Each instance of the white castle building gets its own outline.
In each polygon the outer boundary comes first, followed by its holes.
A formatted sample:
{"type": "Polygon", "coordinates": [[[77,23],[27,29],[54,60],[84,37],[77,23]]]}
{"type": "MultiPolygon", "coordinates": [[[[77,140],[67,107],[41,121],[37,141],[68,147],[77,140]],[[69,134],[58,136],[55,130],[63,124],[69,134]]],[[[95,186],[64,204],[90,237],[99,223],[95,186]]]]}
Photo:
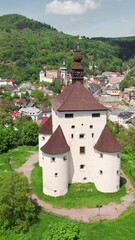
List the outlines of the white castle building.
{"type": "Polygon", "coordinates": [[[79,50],[74,52],[74,65],[72,69],[72,84],[68,87],[52,101],[52,116],[39,128],[39,164],[42,168],[43,178],[43,192],[48,195],[56,197],[57,196],[61,196],[67,193],[69,184],[74,183],[84,183],[91,182],[95,184],[97,190],[107,193],[117,192],[120,187],[120,153],[122,149],[111,133],[106,124],[107,118],[107,108],[100,104],[86,89],[83,85],[83,68],[81,65],[82,56],[79,50]]]}

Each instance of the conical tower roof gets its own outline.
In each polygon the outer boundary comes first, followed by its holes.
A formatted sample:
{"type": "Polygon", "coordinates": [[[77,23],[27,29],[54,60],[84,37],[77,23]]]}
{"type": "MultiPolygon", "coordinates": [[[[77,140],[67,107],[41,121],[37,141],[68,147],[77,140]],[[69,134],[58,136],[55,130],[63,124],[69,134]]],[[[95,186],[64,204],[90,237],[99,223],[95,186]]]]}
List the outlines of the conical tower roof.
{"type": "Polygon", "coordinates": [[[47,154],[55,155],[56,154],[62,154],[67,153],[70,149],[67,143],[62,130],[60,126],[58,126],[58,127],[52,135],[46,144],[42,147],[41,146],[41,151],[47,154]]]}
{"type": "Polygon", "coordinates": [[[116,140],[109,129],[107,125],[108,124],[106,124],[97,142],[94,147],[97,150],[101,152],[112,153],[120,152],[122,151],[122,147],[121,146],[116,140]]]}

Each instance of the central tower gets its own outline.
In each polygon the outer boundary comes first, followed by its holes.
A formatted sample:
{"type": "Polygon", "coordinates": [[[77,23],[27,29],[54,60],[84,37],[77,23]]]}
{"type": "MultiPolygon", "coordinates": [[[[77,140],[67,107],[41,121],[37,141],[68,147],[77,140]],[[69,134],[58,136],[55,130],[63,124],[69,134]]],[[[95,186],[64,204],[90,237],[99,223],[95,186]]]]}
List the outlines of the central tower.
{"type": "Polygon", "coordinates": [[[83,58],[81,52],[80,54],[80,50],[78,49],[74,51],[74,65],[71,72],[72,80],[72,84],[73,84],[77,81],[81,82],[83,85],[83,80],[84,74],[83,72],[84,70],[81,64],[82,58],[83,58]]]}

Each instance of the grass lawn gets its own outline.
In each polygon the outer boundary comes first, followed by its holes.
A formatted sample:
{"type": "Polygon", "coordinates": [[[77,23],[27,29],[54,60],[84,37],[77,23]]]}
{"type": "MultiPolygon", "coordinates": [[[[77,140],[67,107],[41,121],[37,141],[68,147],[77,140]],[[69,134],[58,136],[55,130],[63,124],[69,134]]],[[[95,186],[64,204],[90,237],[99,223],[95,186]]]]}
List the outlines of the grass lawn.
{"type": "Polygon", "coordinates": [[[121,160],[122,164],[122,168],[125,174],[128,176],[132,183],[135,188],[135,152],[132,152],[134,153],[129,155],[127,154],[122,154],[122,162],[121,160]]]}
{"type": "Polygon", "coordinates": [[[84,184],[73,184],[69,186],[69,190],[67,194],[61,197],[56,197],[56,198],[45,195],[42,191],[42,169],[37,165],[39,164],[35,164],[35,168],[33,169],[31,177],[32,187],[35,194],[41,199],[52,204],[53,204],[54,207],[63,208],[72,208],[87,207],[92,208],[97,206],[95,205],[105,205],[110,202],[113,201],[120,202],[120,198],[126,194],[125,186],[124,185],[122,186],[120,191],[116,193],[109,194],[105,194],[97,191],[94,185],[95,184],[90,183],[84,184]]]}
{"type": "MultiPolygon", "coordinates": [[[[102,240],[100,239],[107,240],[134,240],[135,238],[135,226],[134,228],[135,220],[135,205],[131,207],[117,219],[115,220],[108,220],[100,221],[90,224],[88,224],[78,223],[80,227],[81,231],[86,233],[86,237],[85,238],[80,240],[102,240]]],[[[39,216],[39,222],[31,227],[29,231],[27,233],[15,234],[13,231],[5,232],[2,234],[0,234],[0,240],[45,240],[44,236],[48,229],[48,225],[51,223],[65,220],[65,218],[63,217],[57,217],[51,214],[41,212],[39,216]]]]}
{"type": "MultiPolygon", "coordinates": [[[[104,194],[97,192],[92,184],[73,184],[69,189],[69,193],[63,197],[53,198],[45,196],[42,192],[41,168],[36,165],[32,173],[32,182],[35,193],[40,196],[45,198],[45,201],[53,202],[53,205],[60,207],[59,203],[69,205],[65,207],[76,207],[76,199],[77,201],[77,208],[79,203],[81,208],[85,202],[85,205],[90,203],[91,206],[96,205],[95,201],[100,201],[101,204],[105,204],[105,202],[114,201],[119,201],[121,196],[125,195],[125,188],[123,185],[120,192],[115,194],[104,194]],[[86,191],[89,189],[93,189],[93,192],[86,191]]],[[[88,224],[78,223],[80,227],[81,231],[86,233],[86,237],[82,240],[118,240],[135,240],[135,204],[121,215],[118,219],[112,220],[108,220],[98,221],[92,224],[88,224]]],[[[39,220],[36,224],[31,227],[27,233],[23,233],[17,234],[11,231],[0,232],[0,240],[45,240],[45,234],[47,233],[49,224],[55,222],[61,222],[65,220],[65,217],[58,217],[48,213],[41,211],[39,215],[39,220]]],[[[5,154],[1,154],[0,163],[4,163],[0,165],[1,173],[8,170],[9,166],[6,162],[8,157],[12,156],[13,161],[12,163],[14,168],[17,168],[25,162],[27,157],[32,153],[30,152],[38,149],[29,148],[24,146],[13,150],[5,154]]],[[[134,164],[133,159],[128,159],[128,156],[126,155],[124,161],[122,158],[122,167],[124,171],[135,184],[135,178],[132,178],[131,171],[133,167],[132,164],[134,164]]]]}
{"type": "Polygon", "coordinates": [[[6,153],[0,154],[0,174],[2,174],[6,171],[10,171],[11,169],[9,164],[8,163],[9,158],[11,161],[11,165],[12,169],[14,169],[19,167],[24,163],[25,163],[27,159],[27,157],[31,155],[33,151],[37,151],[38,149],[38,147],[36,146],[20,146],[16,148],[11,150],[6,153]]]}

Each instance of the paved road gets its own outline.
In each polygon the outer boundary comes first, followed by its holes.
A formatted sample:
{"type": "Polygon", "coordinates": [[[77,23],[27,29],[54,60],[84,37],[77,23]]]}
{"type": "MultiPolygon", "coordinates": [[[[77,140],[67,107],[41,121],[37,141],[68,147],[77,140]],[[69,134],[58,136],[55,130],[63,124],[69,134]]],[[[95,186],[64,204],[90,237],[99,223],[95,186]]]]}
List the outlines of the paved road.
{"type": "MultiPolygon", "coordinates": [[[[95,208],[82,208],[78,209],[54,208],[52,205],[41,200],[34,194],[32,194],[31,198],[39,205],[47,211],[61,216],[65,216],[71,219],[88,223],[88,222],[92,222],[96,220],[107,219],[115,219],[119,217],[128,207],[132,205],[133,201],[135,201],[135,190],[128,179],[126,177],[127,182],[126,184],[127,194],[123,197],[121,199],[122,202],[118,204],[119,203],[112,202],[104,206],[100,209],[100,217],[99,214],[99,209],[95,208]]],[[[22,165],[23,166],[15,170],[21,172],[25,173],[24,174],[28,179],[30,181],[31,172],[33,168],[35,163],[38,162],[38,152],[32,154],[26,162],[26,163],[22,165]]]]}

